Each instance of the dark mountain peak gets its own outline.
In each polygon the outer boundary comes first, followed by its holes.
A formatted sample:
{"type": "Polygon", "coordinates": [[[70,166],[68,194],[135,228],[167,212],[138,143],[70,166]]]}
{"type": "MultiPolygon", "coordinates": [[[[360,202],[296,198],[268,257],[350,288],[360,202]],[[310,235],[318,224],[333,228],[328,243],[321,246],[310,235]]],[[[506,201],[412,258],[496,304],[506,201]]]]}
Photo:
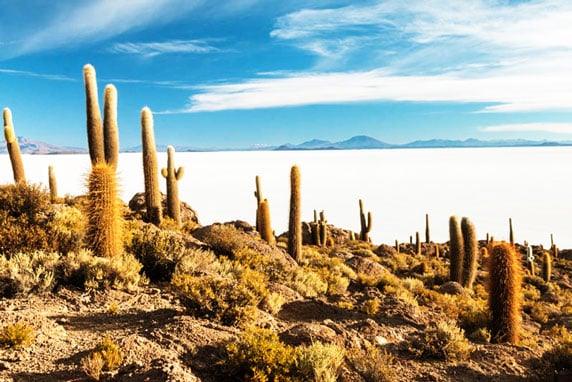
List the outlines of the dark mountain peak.
{"type": "Polygon", "coordinates": [[[363,135],[358,135],[360,136],[355,136],[347,140],[335,143],[336,147],[346,149],[365,149],[384,148],[393,147],[393,145],[383,142],[369,136],[363,135]]]}

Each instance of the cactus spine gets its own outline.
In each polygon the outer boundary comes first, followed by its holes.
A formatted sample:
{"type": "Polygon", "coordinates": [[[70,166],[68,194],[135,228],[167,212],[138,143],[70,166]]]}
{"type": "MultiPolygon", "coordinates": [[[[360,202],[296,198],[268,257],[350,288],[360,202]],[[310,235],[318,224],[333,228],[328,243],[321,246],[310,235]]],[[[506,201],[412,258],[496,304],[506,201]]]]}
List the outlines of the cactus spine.
{"type": "Polygon", "coordinates": [[[52,165],[48,166],[48,180],[50,195],[50,199],[51,203],[55,203],[58,201],[58,197],[57,184],[54,169],[52,165]]]}
{"type": "Polygon", "coordinates": [[[142,141],[142,150],[144,174],[145,195],[145,199],[147,214],[147,220],[157,226],[161,224],[162,218],[161,194],[159,190],[158,173],[158,166],[153,125],[153,116],[151,111],[148,107],[144,107],[141,111],[142,141]]]}
{"type": "Polygon", "coordinates": [[[542,261],[542,276],[545,282],[550,282],[551,278],[552,268],[552,259],[549,252],[545,251],[543,254],[542,261]]]}
{"type": "Polygon", "coordinates": [[[177,226],[182,226],[181,218],[178,185],[178,181],[184,176],[184,168],[180,167],[175,170],[174,157],[175,150],[173,146],[168,146],[167,151],[168,157],[167,164],[167,168],[163,168],[161,171],[162,176],[166,179],[167,199],[167,214],[176,222],[177,226]]]}
{"type": "Polygon", "coordinates": [[[257,200],[256,221],[256,230],[260,233],[261,233],[261,229],[260,228],[258,219],[259,217],[259,211],[258,211],[260,204],[263,200],[263,196],[262,195],[260,177],[257,175],[255,178],[256,190],[254,191],[254,195],[257,200]]]}
{"type": "Polygon", "coordinates": [[[463,237],[464,252],[463,261],[463,268],[462,285],[466,288],[472,288],[476,275],[479,251],[474,224],[467,218],[463,217],[461,221],[461,229],[463,237]]]}
{"type": "Polygon", "coordinates": [[[371,232],[372,226],[372,216],[371,212],[367,212],[367,221],[363,206],[363,202],[360,198],[359,200],[360,214],[360,224],[361,228],[360,235],[360,239],[363,241],[368,242],[370,241],[369,234],[371,232]]]}
{"type": "Polygon", "coordinates": [[[429,218],[429,214],[426,214],[425,217],[426,222],[425,231],[425,241],[426,243],[430,243],[430,229],[429,218]]]}
{"type": "Polygon", "coordinates": [[[460,225],[456,216],[451,216],[449,220],[450,246],[450,280],[462,283],[462,274],[464,253],[464,249],[463,238],[461,229],[460,225]]]}
{"type": "Polygon", "coordinates": [[[521,262],[514,249],[511,245],[503,242],[493,245],[489,261],[489,308],[492,314],[491,329],[492,340],[495,342],[506,342],[518,344],[519,338],[521,315],[520,311],[521,303],[521,297],[520,292],[522,280],[522,273],[521,262]]]}
{"type": "Polygon", "coordinates": [[[119,147],[116,116],[117,100],[117,91],[113,85],[106,86],[104,94],[105,122],[102,127],[99,106],[97,99],[97,87],[95,69],[90,65],[85,65],[84,74],[86,97],[87,130],[89,149],[92,165],[92,169],[88,177],[88,223],[86,239],[95,256],[106,257],[119,257],[122,253],[122,224],[121,205],[118,195],[116,170],[119,147]]]}
{"type": "Polygon", "coordinates": [[[18,141],[14,131],[11,109],[7,108],[3,108],[4,134],[13,172],[13,175],[15,183],[26,183],[24,168],[20,149],[18,141]]]}
{"type": "Polygon", "coordinates": [[[268,200],[264,198],[260,203],[257,210],[258,214],[257,220],[259,223],[259,227],[261,238],[270,244],[275,244],[276,242],[274,234],[271,225],[270,212],[268,200]]]}
{"type": "Polygon", "coordinates": [[[290,179],[291,187],[290,207],[289,218],[288,243],[288,253],[297,261],[301,259],[302,245],[301,209],[301,199],[300,172],[298,166],[294,165],[291,169],[290,179]]]}

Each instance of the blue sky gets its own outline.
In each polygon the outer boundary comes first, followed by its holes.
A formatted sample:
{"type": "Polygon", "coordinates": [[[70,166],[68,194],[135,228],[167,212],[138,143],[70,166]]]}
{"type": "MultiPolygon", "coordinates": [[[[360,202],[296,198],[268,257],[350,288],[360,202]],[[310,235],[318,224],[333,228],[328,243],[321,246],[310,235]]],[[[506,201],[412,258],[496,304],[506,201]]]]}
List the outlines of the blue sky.
{"type": "Polygon", "coordinates": [[[106,83],[115,83],[119,94],[119,125],[122,148],[140,144],[139,112],[143,106],[149,106],[155,114],[155,130],[157,143],[203,147],[243,147],[301,142],[315,138],[337,141],[364,134],[392,143],[403,143],[419,139],[514,138],[572,140],[572,2],[566,0],[526,1],[465,0],[355,1],[333,0],[124,0],[57,0],[0,0],[0,106],[12,108],[16,134],[60,145],[86,146],[85,113],[82,68],[88,62],[96,67],[101,94],[106,83]]]}

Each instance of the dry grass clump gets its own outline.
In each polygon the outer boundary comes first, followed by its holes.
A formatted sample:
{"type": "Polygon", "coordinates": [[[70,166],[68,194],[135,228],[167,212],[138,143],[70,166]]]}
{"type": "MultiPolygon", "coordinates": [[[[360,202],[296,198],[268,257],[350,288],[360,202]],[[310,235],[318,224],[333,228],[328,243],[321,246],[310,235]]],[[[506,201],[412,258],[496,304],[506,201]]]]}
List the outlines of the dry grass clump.
{"type": "Polygon", "coordinates": [[[228,225],[213,225],[209,231],[201,235],[199,239],[209,245],[216,254],[228,257],[233,258],[236,252],[246,247],[247,247],[248,240],[252,240],[254,239],[242,234],[244,233],[235,227],[227,224],[228,225]]]}
{"type": "Polygon", "coordinates": [[[26,348],[30,346],[35,339],[35,330],[30,326],[21,322],[16,322],[18,323],[8,325],[0,330],[0,344],[5,347],[10,348],[26,348]]]}
{"type": "Polygon", "coordinates": [[[468,359],[472,351],[472,346],[464,335],[464,331],[453,322],[441,321],[433,325],[420,335],[413,339],[411,351],[421,358],[427,358],[440,359],[449,362],[463,361],[468,359]]]}
{"type": "Polygon", "coordinates": [[[85,357],[81,359],[81,366],[88,376],[89,376],[99,382],[99,380],[103,371],[112,371],[118,369],[123,361],[123,353],[117,344],[113,342],[107,335],[96,348],[85,357]]]}
{"type": "Polygon", "coordinates": [[[338,373],[345,357],[345,350],[336,344],[324,344],[320,342],[316,342],[308,346],[295,347],[282,343],[275,332],[268,329],[248,327],[237,339],[226,346],[228,360],[226,365],[230,375],[240,380],[257,381],[274,381],[278,382],[285,381],[293,382],[298,381],[310,381],[333,382],[337,380],[338,373]]]}
{"type": "Polygon", "coordinates": [[[352,349],[348,357],[349,363],[356,372],[367,382],[394,382],[399,380],[397,370],[395,367],[396,363],[393,355],[372,345],[371,345],[363,349],[352,349]]]}

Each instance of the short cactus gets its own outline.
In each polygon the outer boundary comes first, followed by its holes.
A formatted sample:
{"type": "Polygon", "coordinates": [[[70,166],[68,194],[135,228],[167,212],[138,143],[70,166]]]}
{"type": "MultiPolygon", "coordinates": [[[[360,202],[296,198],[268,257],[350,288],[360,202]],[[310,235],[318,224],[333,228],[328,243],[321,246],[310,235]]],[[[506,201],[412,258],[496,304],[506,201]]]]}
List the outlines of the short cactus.
{"type": "Polygon", "coordinates": [[[372,216],[371,212],[367,212],[367,220],[364,210],[363,206],[363,202],[360,198],[359,200],[360,216],[360,227],[361,225],[360,238],[361,240],[366,242],[370,242],[369,233],[371,232],[372,226],[372,216]]]}
{"type": "Polygon", "coordinates": [[[320,218],[318,222],[318,230],[319,234],[320,242],[323,247],[327,246],[330,238],[329,239],[328,232],[327,221],[325,217],[325,212],[321,211],[319,215],[320,218]]]}
{"type": "Polygon", "coordinates": [[[302,246],[302,237],[301,214],[301,193],[300,170],[296,165],[291,168],[290,182],[291,186],[290,206],[289,219],[288,242],[287,248],[290,255],[297,261],[301,260],[302,246]]]}
{"type": "Polygon", "coordinates": [[[168,156],[167,163],[167,168],[162,168],[161,173],[166,180],[167,198],[167,213],[176,223],[180,227],[182,223],[181,218],[181,212],[178,187],[178,181],[184,176],[184,169],[182,166],[175,170],[174,159],[175,150],[173,146],[168,146],[167,151],[168,156]]]}
{"type": "Polygon", "coordinates": [[[542,276],[543,280],[547,283],[551,281],[552,269],[552,259],[550,254],[547,250],[543,253],[542,262],[542,276]]]}
{"type": "Polygon", "coordinates": [[[13,172],[13,175],[15,183],[26,183],[24,168],[20,149],[18,141],[14,131],[11,109],[7,108],[3,108],[4,134],[13,172]]]}
{"type": "Polygon", "coordinates": [[[158,166],[155,141],[153,126],[153,116],[151,111],[148,107],[144,107],[141,111],[142,141],[142,149],[144,176],[145,194],[145,201],[148,221],[156,225],[160,225],[162,220],[162,215],[161,194],[159,189],[158,174],[158,166]]]}
{"type": "Polygon", "coordinates": [[[425,241],[426,243],[430,243],[430,229],[429,218],[429,214],[426,214],[425,218],[426,222],[425,227],[425,241]]]}
{"type": "Polygon", "coordinates": [[[463,217],[461,221],[461,229],[463,237],[463,243],[464,247],[462,285],[466,288],[471,289],[475,279],[478,263],[478,259],[479,251],[474,224],[467,218],[463,217]]]}
{"type": "Polygon", "coordinates": [[[464,246],[462,233],[460,225],[456,216],[451,216],[449,220],[450,244],[450,280],[462,283],[462,275],[464,252],[464,246]]]}
{"type": "Polygon", "coordinates": [[[257,220],[259,223],[260,234],[263,240],[264,240],[270,244],[275,244],[276,242],[274,234],[271,225],[270,212],[268,200],[264,199],[259,205],[257,210],[259,214],[257,220]]]}
{"type": "Polygon", "coordinates": [[[50,195],[50,199],[51,203],[56,203],[58,200],[58,195],[57,184],[54,169],[52,165],[48,166],[48,182],[50,195]]]}
{"type": "Polygon", "coordinates": [[[519,339],[521,316],[521,302],[522,267],[520,259],[511,245],[503,242],[495,244],[492,248],[489,260],[489,308],[492,316],[491,325],[491,331],[492,341],[499,343],[506,342],[518,344],[519,339]]]}

